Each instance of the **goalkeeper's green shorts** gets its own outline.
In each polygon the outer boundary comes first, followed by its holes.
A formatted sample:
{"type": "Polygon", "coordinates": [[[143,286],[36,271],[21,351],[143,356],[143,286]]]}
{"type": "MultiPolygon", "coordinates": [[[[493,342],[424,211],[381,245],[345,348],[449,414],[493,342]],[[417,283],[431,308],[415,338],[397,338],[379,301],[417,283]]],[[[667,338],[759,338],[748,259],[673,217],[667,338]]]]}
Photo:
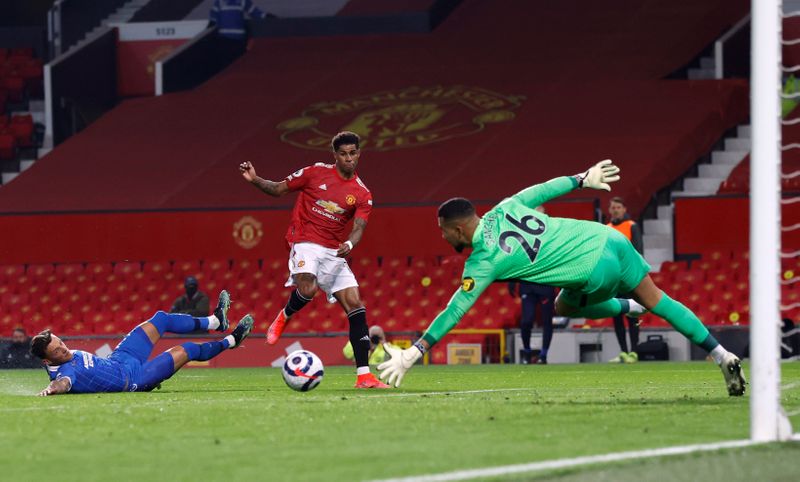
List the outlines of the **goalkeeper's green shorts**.
{"type": "Polygon", "coordinates": [[[559,296],[568,304],[575,307],[582,307],[602,302],[620,295],[625,295],[633,291],[650,271],[651,268],[644,258],[639,254],[628,239],[618,231],[612,229],[609,235],[602,253],[598,262],[585,285],[578,290],[564,289],[559,296]]]}

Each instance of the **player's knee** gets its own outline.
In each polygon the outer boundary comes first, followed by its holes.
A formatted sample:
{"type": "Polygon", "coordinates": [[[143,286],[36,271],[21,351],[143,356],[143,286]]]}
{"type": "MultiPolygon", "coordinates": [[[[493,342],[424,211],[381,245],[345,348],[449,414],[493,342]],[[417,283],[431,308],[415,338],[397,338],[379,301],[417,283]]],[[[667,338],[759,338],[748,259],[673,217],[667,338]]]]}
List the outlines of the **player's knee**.
{"type": "Polygon", "coordinates": [[[175,348],[182,348],[186,354],[189,360],[196,360],[200,356],[201,352],[200,346],[197,344],[189,342],[186,342],[175,348]]]}
{"type": "Polygon", "coordinates": [[[297,289],[301,296],[308,299],[312,299],[316,294],[318,290],[318,286],[317,286],[316,282],[312,281],[313,282],[305,282],[298,284],[297,289]]]}
{"type": "Polygon", "coordinates": [[[158,326],[163,324],[167,322],[168,318],[168,314],[166,312],[162,311],[157,311],[151,318],[148,322],[152,323],[158,326]]]}

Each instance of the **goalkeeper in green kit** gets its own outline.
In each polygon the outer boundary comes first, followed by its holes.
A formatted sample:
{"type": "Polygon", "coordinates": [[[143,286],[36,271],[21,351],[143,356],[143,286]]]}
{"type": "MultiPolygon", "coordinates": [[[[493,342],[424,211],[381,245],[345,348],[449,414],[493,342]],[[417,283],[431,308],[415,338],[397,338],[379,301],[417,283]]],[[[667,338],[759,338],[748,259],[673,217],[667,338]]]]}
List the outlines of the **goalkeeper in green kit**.
{"type": "Polygon", "coordinates": [[[452,198],[439,207],[438,220],[444,239],[460,252],[467,248],[474,249],[465,264],[461,288],[453,296],[444,310],[432,322],[422,337],[410,348],[402,350],[389,346],[384,347],[391,359],[379,365],[380,378],[399,387],[405,374],[427,351],[453,328],[493,281],[521,280],[562,288],[556,302],[555,311],[560,316],[600,319],[619,315],[640,316],[648,311],[665,319],[679,332],[710,353],[721,368],[730,396],[743,396],[746,384],[738,357],[723,348],[691,310],[671,298],[654,284],[649,275],[650,266],[622,233],[596,222],[551,217],[535,210],[537,206],[579,188],[588,188],[610,191],[609,183],[619,180],[619,168],[609,160],[604,160],[583,173],[569,177],[561,177],[530,187],[499,203],[481,218],[477,216],[473,205],[464,198],[452,198]],[[631,294],[632,300],[615,298],[618,293],[631,294]]]}

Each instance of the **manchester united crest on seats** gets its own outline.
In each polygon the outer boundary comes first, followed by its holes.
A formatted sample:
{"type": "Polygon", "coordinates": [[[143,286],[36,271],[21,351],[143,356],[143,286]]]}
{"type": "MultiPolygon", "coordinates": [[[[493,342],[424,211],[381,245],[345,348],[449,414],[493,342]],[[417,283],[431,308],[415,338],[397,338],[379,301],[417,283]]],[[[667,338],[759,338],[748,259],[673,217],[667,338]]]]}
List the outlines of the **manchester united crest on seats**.
{"type": "Polygon", "coordinates": [[[477,87],[459,85],[447,86],[438,85],[425,87],[416,86],[398,90],[380,92],[342,100],[312,104],[302,112],[300,116],[280,123],[277,128],[282,131],[281,140],[305,149],[329,150],[330,139],[336,132],[347,130],[355,132],[362,136],[362,145],[372,150],[387,150],[418,147],[480,132],[492,124],[512,121],[524,97],[503,94],[477,87]]]}

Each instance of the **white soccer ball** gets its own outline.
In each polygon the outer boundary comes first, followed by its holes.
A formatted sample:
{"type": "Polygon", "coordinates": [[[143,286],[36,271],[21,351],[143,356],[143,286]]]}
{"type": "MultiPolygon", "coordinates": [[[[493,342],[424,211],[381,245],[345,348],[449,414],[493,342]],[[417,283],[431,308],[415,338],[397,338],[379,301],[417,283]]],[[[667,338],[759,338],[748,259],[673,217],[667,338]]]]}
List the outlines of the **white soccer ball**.
{"type": "Polygon", "coordinates": [[[324,372],[324,367],[322,362],[318,356],[311,352],[306,350],[297,350],[288,355],[284,364],[282,372],[284,380],[291,389],[298,391],[308,391],[314,389],[321,383],[324,372]]]}

